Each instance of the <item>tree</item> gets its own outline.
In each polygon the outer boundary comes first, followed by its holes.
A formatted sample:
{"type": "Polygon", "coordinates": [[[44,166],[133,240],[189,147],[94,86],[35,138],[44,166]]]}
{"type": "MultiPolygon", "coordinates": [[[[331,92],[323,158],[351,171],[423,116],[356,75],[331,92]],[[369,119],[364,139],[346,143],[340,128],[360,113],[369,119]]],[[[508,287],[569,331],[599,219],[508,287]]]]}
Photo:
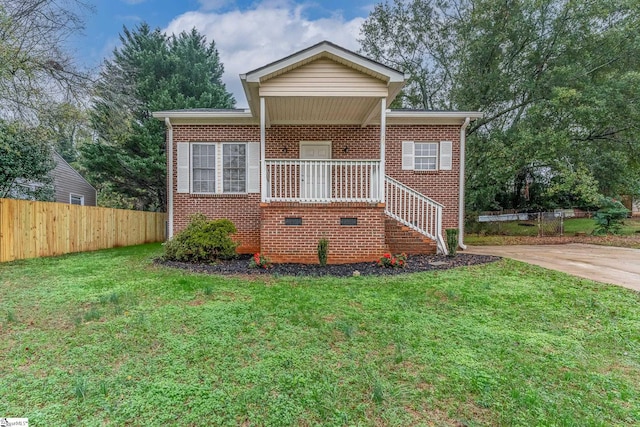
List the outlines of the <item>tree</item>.
{"type": "Polygon", "coordinates": [[[49,174],[55,165],[51,150],[48,145],[42,143],[42,133],[40,129],[34,128],[28,128],[16,122],[10,123],[0,121],[0,198],[22,198],[38,200],[51,200],[53,195],[52,180],[49,174]]]}
{"type": "Polygon", "coordinates": [[[457,65],[455,44],[457,40],[455,29],[459,18],[449,13],[447,5],[430,1],[415,1],[394,0],[392,4],[388,2],[377,4],[361,28],[361,40],[362,50],[369,56],[394,68],[407,72],[410,76],[405,88],[400,96],[404,107],[428,109],[452,109],[451,94],[455,69],[457,65]]]}
{"type": "Polygon", "coordinates": [[[87,112],[81,107],[69,101],[46,104],[37,116],[40,127],[46,135],[47,140],[60,155],[70,164],[75,163],[77,159],[79,147],[86,143],[92,142],[93,133],[87,112]]]}
{"type": "MultiPolygon", "coordinates": [[[[414,0],[406,2],[399,0],[376,7],[363,26],[361,43],[364,51],[382,61],[407,70],[419,81],[427,81],[433,93],[405,101],[412,106],[484,111],[485,117],[468,128],[467,207],[473,209],[528,207],[550,195],[546,187],[552,183],[550,178],[564,176],[565,183],[575,181],[579,176],[598,186],[598,192],[610,195],[638,192],[640,173],[638,127],[640,93],[637,89],[640,66],[640,11],[637,0],[610,0],[598,2],[579,2],[556,0],[531,0],[496,2],[491,0],[445,1],[414,0]],[[414,18],[424,15],[421,10],[430,10],[428,22],[414,18]],[[435,75],[436,82],[424,80],[426,74],[435,75]],[[407,33],[398,39],[384,34],[407,33]],[[443,36],[438,34],[440,28],[446,28],[443,36]]],[[[545,199],[548,205],[584,198],[559,192],[556,200],[545,199]]],[[[417,82],[410,81],[408,93],[420,94],[417,82]]]]}
{"type": "Polygon", "coordinates": [[[135,200],[137,209],[162,210],[166,203],[166,161],[164,135],[164,124],[151,116],[152,111],[186,108],[231,108],[235,102],[221,81],[223,70],[214,42],[209,43],[197,30],[168,37],[157,29],[152,31],[146,23],[131,31],[125,27],[120,38],[122,46],[114,50],[112,59],[106,61],[95,89],[91,114],[91,120],[97,134],[97,139],[93,143],[83,144],[81,162],[94,182],[100,182],[100,193],[118,193],[108,195],[108,199],[118,205],[123,202],[135,200]]]}
{"type": "Polygon", "coordinates": [[[42,102],[55,98],[75,96],[82,92],[89,80],[87,75],[77,70],[70,55],[65,52],[65,43],[70,35],[82,30],[83,26],[81,14],[91,8],[80,0],[71,0],[64,2],[53,0],[3,0],[0,4],[0,99],[3,107],[0,111],[0,117],[34,121],[34,112],[40,111],[42,102]]]}

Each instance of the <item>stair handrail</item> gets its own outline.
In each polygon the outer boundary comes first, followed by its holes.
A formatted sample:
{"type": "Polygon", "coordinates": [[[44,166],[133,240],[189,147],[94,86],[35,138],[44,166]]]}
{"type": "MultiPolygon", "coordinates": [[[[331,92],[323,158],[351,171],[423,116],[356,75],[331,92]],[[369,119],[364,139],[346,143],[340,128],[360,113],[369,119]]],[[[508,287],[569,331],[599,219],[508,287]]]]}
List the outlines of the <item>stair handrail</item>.
{"type": "Polygon", "coordinates": [[[403,183],[387,175],[385,175],[385,183],[387,188],[385,192],[386,199],[385,210],[386,214],[404,225],[436,241],[438,252],[444,254],[448,253],[442,233],[442,214],[444,206],[436,201],[415,190],[403,183]],[[396,204],[396,197],[402,201],[399,203],[404,205],[404,216],[396,204]],[[432,212],[436,215],[434,219],[432,212]]]}

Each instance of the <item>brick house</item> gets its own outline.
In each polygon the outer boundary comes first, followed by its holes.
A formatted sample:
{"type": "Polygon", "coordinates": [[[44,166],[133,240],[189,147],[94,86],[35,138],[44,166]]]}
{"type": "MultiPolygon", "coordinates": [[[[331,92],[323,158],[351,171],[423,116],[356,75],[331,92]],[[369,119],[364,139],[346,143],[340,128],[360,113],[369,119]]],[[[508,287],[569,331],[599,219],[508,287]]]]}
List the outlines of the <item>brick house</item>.
{"type": "Polygon", "coordinates": [[[483,116],[477,112],[389,110],[390,104],[399,93],[409,76],[326,41],[240,76],[249,105],[248,109],[219,110],[199,109],[154,112],[154,117],[165,121],[167,131],[169,236],[185,228],[192,213],[201,212],[211,218],[228,218],[236,224],[240,253],[260,252],[277,262],[317,262],[317,242],[323,238],[329,239],[329,263],[338,263],[375,260],[387,251],[414,253],[447,252],[443,237],[445,228],[463,228],[465,127],[472,121],[483,116]]]}

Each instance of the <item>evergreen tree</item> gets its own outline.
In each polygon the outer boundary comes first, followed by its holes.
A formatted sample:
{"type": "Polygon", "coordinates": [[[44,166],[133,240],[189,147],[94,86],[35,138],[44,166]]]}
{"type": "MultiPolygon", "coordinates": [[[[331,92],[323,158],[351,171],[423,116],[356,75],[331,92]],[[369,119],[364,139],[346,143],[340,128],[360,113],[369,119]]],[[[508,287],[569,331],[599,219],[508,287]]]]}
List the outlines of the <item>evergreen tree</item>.
{"type": "Polygon", "coordinates": [[[122,46],[114,50],[112,59],[106,61],[95,89],[91,119],[97,134],[96,140],[81,147],[81,161],[91,180],[97,183],[101,193],[101,203],[113,204],[117,207],[132,207],[148,210],[164,210],[166,202],[166,161],[164,131],[164,124],[151,116],[152,111],[188,108],[232,108],[235,102],[221,81],[223,70],[214,42],[209,43],[195,28],[190,32],[168,37],[157,29],[153,30],[145,23],[131,31],[125,27],[120,38],[122,46]]]}

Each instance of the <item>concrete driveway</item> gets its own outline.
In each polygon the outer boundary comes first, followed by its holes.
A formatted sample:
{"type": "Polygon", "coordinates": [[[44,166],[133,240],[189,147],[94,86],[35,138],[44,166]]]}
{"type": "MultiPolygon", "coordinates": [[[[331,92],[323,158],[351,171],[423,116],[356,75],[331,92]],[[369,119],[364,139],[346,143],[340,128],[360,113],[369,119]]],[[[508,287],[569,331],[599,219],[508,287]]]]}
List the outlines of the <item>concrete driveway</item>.
{"type": "Polygon", "coordinates": [[[494,255],[517,260],[600,282],[614,284],[640,291],[640,249],[635,249],[573,243],[560,245],[516,245],[494,246],[469,246],[463,253],[494,255]]]}

